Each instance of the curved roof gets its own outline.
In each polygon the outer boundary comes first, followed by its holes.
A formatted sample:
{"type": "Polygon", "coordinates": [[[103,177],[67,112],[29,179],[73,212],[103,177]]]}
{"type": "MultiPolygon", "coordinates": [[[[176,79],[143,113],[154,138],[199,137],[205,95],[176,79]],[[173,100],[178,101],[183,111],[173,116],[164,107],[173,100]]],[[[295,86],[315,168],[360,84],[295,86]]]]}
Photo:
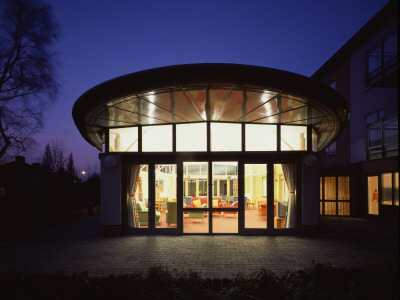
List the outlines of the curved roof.
{"type": "Polygon", "coordinates": [[[91,144],[101,150],[104,142],[104,128],[125,127],[139,125],[164,124],[209,121],[217,121],[246,123],[287,124],[312,124],[318,136],[318,149],[320,150],[331,143],[337,136],[350,116],[349,108],[343,96],[333,89],[305,76],[285,71],[263,67],[233,64],[191,64],[163,67],[129,74],[102,83],[90,89],[77,99],[72,112],[75,123],[82,136],[91,144]]]}

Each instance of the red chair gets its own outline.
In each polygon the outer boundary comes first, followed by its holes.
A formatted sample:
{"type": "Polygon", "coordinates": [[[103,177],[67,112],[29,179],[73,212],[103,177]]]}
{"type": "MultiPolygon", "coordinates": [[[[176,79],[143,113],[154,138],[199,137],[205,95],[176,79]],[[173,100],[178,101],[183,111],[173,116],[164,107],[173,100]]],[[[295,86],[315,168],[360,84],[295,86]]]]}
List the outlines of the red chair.
{"type": "MultiPolygon", "coordinates": [[[[224,208],[238,208],[238,201],[235,202],[231,205],[225,205],[224,208]]],[[[233,214],[235,216],[237,213],[237,211],[224,211],[224,217],[227,214],[233,214]]]]}

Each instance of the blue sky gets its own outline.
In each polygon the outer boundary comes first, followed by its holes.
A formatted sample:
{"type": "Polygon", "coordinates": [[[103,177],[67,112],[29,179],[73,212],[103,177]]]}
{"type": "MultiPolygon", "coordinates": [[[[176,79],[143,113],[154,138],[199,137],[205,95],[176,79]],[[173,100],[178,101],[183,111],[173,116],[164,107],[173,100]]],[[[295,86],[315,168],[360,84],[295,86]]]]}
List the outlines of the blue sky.
{"type": "Polygon", "coordinates": [[[301,1],[239,0],[166,1],[158,0],[135,1],[121,0],[106,1],[86,0],[49,0],[61,28],[62,37],[56,46],[58,55],[61,89],[56,103],[49,107],[45,114],[45,126],[36,137],[39,146],[28,157],[28,162],[38,161],[43,154],[46,143],[54,139],[62,140],[67,152],[73,152],[74,158],[79,170],[87,169],[89,164],[94,171],[96,164],[98,172],[98,151],[91,146],[81,137],[72,120],[72,107],[77,98],[90,88],[102,82],[118,76],[146,69],[177,64],[214,62],[247,64],[276,68],[310,76],[388,2],[383,0],[305,0],[301,1]]]}

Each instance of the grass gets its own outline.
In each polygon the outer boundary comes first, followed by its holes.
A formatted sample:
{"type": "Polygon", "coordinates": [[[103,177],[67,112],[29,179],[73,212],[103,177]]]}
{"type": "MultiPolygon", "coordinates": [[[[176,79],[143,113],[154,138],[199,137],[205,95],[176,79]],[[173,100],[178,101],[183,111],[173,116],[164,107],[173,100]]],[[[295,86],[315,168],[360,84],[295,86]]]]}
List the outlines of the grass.
{"type": "Polygon", "coordinates": [[[0,298],[5,299],[131,299],[278,299],[383,299],[398,299],[399,268],[397,263],[389,262],[358,268],[338,268],[333,266],[314,263],[311,267],[277,276],[269,271],[262,269],[247,276],[239,274],[234,279],[214,279],[202,278],[197,272],[180,272],[159,267],[150,268],[146,276],[136,273],[123,275],[103,277],[90,277],[88,273],[84,272],[70,276],[62,274],[31,274],[16,272],[0,272],[0,298]]]}

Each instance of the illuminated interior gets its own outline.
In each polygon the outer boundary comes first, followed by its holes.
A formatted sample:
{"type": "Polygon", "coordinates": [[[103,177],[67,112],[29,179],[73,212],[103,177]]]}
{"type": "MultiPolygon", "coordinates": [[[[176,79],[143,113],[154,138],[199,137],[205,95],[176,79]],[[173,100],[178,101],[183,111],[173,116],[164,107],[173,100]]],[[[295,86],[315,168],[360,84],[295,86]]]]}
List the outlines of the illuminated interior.
{"type": "MultiPolygon", "coordinates": [[[[212,197],[208,196],[209,181],[208,176],[209,162],[184,162],[183,167],[183,199],[181,200],[183,209],[183,233],[209,233],[208,221],[211,215],[213,219],[212,233],[238,233],[239,204],[238,189],[238,162],[212,162],[212,197]],[[210,214],[209,205],[213,208],[210,214]]],[[[246,164],[244,169],[245,197],[244,205],[245,229],[264,229],[268,228],[267,215],[267,164],[246,164]]],[[[177,165],[173,164],[154,165],[155,183],[154,228],[176,228],[178,223],[177,176],[177,165]]],[[[295,187],[289,185],[291,173],[294,169],[288,164],[273,164],[273,177],[274,183],[273,198],[273,228],[279,229],[294,228],[296,223],[295,210],[295,187]]],[[[149,228],[149,207],[148,187],[149,169],[148,165],[131,165],[132,174],[138,175],[128,176],[128,185],[132,189],[127,197],[128,205],[129,227],[134,228],[149,228]]]]}
{"type": "MultiPolygon", "coordinates": [[[[203,152],[207,151],[207,122],[200,123],[165,125],[142,126],[142,152],[173,152],[173,126],[176,126],[176,152],[203,152]]],[[[241,124],[211,122],[210,127],[210,152],[219,152],[242,151],[242,131],[241,124]]],[[[277,151],[278,140],[277,129],[279,125],[245,124],[245,151],[277,151]]],[[[131,127],[129,128],[114,128],[109,130],[109,152],[138,152],[138,127],[131,127]]],[[[280,125],[281,133],[280,139],[281,151],[307,151],[307,126],[302,126],[280,125]]],[[[312,146],[313,150],[316,143],[316,136],[312,135],[312,146]]]]}

